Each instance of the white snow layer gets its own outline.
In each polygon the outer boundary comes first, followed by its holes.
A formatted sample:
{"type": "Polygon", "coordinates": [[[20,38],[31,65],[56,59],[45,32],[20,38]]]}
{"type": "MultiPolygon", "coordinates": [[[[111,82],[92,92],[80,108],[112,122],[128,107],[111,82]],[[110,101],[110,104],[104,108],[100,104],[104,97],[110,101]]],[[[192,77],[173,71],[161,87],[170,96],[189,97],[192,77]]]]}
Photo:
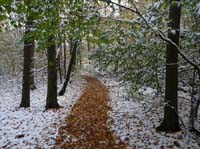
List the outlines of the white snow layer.
{"type": "Polygon", "coordinates": [[[31,92],[31,108],[19,108],[21,97],[21,80],[9,80],[4,78],[0,78],[0,82],[1,86],[0,91],[0,148],[17,148],[22,149],[43,148],[47,149],[53,147],[59,126],[70,111],[73,105],[80,94],[81,90],[81,81],[75,80],[68,86],[65,95],[62,97],[58,97],[58,103],[64,107],[57,110],[51,110],[45,111],[46,89],[46,83],[44,82],[37,85],[37,89],[31,92]]]}
{"type": "MultiPolygon", "coordinates": [[[[26,109],[22,108],[19,108],[21,97],[21,80],[9,80],[0,77],[0,131],[0,148],[18,148],[22,149],[43,148],[47,149],[53,147],[59,126],[70,111],[73,105],[80,94],[81,90],[81,83],[80,78],[73,80],[71,84],[68,87],[64,97],[59,97],[59,104],[65,107],[58,110],[51,110],[45,111],[46,87],[45,83],[41,83],[37,86],[37,90],[32,91],[31,96],[31,107],[26,109]]],[[[172,133],[156,132],[155,129],[161,122],[163,115],[163,108],[161,99],[151,97],[150,92],[146,93],[144,100],[138,101],[127,97],[125,88],[121,86],[119,82],[111,78],[105,78],[101,76],[100,79],[109,87],[111,100],[109,104],[113,110],[109,112],[110,118],[111,129],[115,135],[119,137],[119,141],[125,141],[129,146],[129,148],[192,148],[196,149],[200,148],[199,138],[189,132],[183,126],[181,131],[177,133],[172,133]]],[[[181,119],[187,126],[189,114],[189,101],[186,97],[188,96],[182,93],[180,98],[179,109],[181,119]]]]}
{"type": "MultiPolygon", "coordinates": [[[[128,144],[130,148],[188,148],[192,148],[196,149],[200,148],[200,143],[198,138],[186,130],[186,128],[182,128],[182,131],[176,133],[172,133],[156,132],[155,129],[160,123],[163,117],[163,107],[161,99],[151,97],[150,95],[146,95],[143,101],[137,101],[132,99],[124,98],[125,92],[125,88],[120,86],[118,82],[113,79],[104,79],[104,81],[107,85],[110,91],[110,96],[111,100],[109,105],[112,107],[112,111],[110,111],[110,117],[111,129],[118,138],[119,136],[120,141],[124,141],[128,144]]],[[[179,104],[179,110],[180,116],[184,123],[187,124],[189,115],[189,101],[183,98],[178,101],[182,101],[179,104]]],[[[184,94],[183,97],[187,97],[184,94]]]]}
{"type": "Polygon", "coordinates": [[[196,6],[196,12],[199,17],[200,15],[200,4],[199,2],[196,6]]]}

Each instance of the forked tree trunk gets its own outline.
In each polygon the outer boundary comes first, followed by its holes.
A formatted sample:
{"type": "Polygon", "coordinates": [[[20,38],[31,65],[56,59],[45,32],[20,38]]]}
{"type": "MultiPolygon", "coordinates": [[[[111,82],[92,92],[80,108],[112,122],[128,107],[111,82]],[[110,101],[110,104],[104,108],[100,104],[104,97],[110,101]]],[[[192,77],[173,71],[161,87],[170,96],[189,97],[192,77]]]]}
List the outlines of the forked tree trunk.
{"type": "Polygon", "coordinates": [[[76,59],[76,53],[77,49],[78,41],[75,41],[74,45],[73,43],[73,49],[71,54],[71,58],[69,64],[67,73],[64,84],[63,85],[63,86],[58,95],[61,96],[63,96],[66,90],[66,88],[70,79],[70,76],[73,69],[75,63],[74,62],[76,59]]]}
{"type": "MultiPolygon", "coordinates": [[[[165,97],[165,102],[166,104],[164,108],[164,118],[161,124],[157,129],[159,131],[175,132],[180,130],[178,112],[177,107],[178,107],[177,103],[178,103],[177,95],[178,87],[178,54],[177,50],[173,45],[169,44],[167,44],[166,55],[166,78],[165,97]]],[[[179,4],[180,0],[170,0],[170,7],[169,18],[170,22],[168,26],[171,29],[168,33],[168,38],[178,45],[179,45],[179,35],[180,23],[181,9],[179,4]]]]}
{"type": "Polygon", "coordinates": [[[54,43],[53,42],[53,38],[51,38],[50,37],[48,45],[49,43],[49,45],[47,49],[48,68],[48,79],[47,94],[46,105],[46,109],[54,108],[58,108],[60,107],[57,101],[57,77],[56,60],[56,47],[54,43]]]}

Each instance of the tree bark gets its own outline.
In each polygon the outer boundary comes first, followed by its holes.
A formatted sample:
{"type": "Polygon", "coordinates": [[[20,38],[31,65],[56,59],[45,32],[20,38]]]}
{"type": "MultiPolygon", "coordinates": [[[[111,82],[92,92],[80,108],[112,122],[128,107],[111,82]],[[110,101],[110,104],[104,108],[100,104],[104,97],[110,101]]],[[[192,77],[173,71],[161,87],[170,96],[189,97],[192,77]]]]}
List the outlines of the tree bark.
{"type": "MultiPolygon", "coordinates": [[[[33,41],[28,41],[28,39],[25,39],[24,44],[24,61],[23,72],[22,89],[22,96],[21,100],[20,107],[30,107],[30,80],[31,76],[30,78],[31,72],[31,52],[33,48],[34,50],[34,45],[33,41]]],[[[24,34],[25,38],[30,32],[29,28],[26,27],[25,36],[24,34]]]]}
{"type": "Polygon", "coordinates": [[[57,64],[59,76],[60,80],[60,84],[62,84],[62,76],[61,63],[61,51],[60,51],[57,58],[57,64]]]}
{"type": "Polygon", "coordinates": [[[64,42],[64,60],[63,64],[64,70],[64,77],[66,77],[66,51],[67,47],[66,46],[66,42],[64,42]]]}
{"type": "MultiPolygon", "coordinates": [[[[69,42],[70,55],[72,56],[73,54],[75,44],[73,40],[71,38],[69,42]]],[[[74,59],[72,66],[72,70],[74,70],[74,66],[76,65],[76,54],[75,52],[74,59]]]]}
{"type": "MultiPolygon", "coordinates": [[[[30,26],[32,25],[32,21],[29,15],[27,13],[27,21],[25,25],[25,31],[24,38],[25,36],[24,43],[24,51],[23,49],[24,55],[23,73],[22,88],[22,95],[21,100],[20,107],[30,107],[30,94],[31,76],[31,64],[32,60],[31,59],[32,53],[34,50],[34,42],[33,38],[29,37],[28,37],[31,31],[30,30],[30,26]]],[[[26,6],[30,7],[29,4],[31,0],[24,0],[26,6]]]]}
{"type": "MultiPolygon", "coordinates": [[[[177,108],[178,106],[177,92],[178,90],[178,52],[176,48],[172,45],[171,44],[167,44],[166,53],[166,77],[165,96],[165,102],[166,104],[164,108],[164,118],[161,124],[157,129],[159,131],[175,132],[180,130],[178,112],[177,108]]],[[[170,22],[168,26],[170,29],[168,33],[168,38],[178,45],[179,45],[179,35],[180,23],[181,9],[179,4],[180,0],[171,0],[170,3],[170,7],[169,18],[170,22]]]]}
{"type": "Polygon", "coordinates": [[[76,59],[76,53],[77,49],[78,41],[75,41],[71,55],[70,63],[69,64],[67,73],[64,84],[63,85],[63,86],[58,95],[61,96],[63,96],[66,90],[66,88],[70,79],[70,76],[73,69],[73,67],[75,63],[74,62],[76,59]]]}
{"type": "Polygon", "coordinates": [[[30,48],[31,60],[30,58],[31,62],[30,61],[31,65],[31,69],[30,74],[31,72],[30,77],[30,89],[32,90],[36,89],[36,87],[34,77],[34,52],[35,44],[33,39],[32,43],[33,45],[31,50],[30,48]]]}
{"type": "Polygon", "coordinates": [[[58,108],[60,107],[57,101],[57,77],[56,60],[56,47],[54,43],[53,42],[53,38],[51,38],[50,37],[48,45],[49,43],[49,45],[47,49],[48,68],[48,79],[47,94],[46,105],[46,109],[54,108],[58,108]]]}

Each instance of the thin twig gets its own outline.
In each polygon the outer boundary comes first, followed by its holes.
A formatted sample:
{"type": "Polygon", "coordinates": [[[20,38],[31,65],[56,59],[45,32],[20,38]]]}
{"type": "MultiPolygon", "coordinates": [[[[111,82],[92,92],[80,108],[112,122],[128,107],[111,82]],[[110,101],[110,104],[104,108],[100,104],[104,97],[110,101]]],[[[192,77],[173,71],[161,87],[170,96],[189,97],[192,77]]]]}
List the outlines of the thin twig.
{"type": "Polygon", "coordinates": [[[153,29],[153,26],[148,23],[148,22],[140,12],[139,10],[133,1],[132,2],[133,5],[135,9],[130,8],[123,5],[117,3],[110,0],[100,0],[105,2],[109,3],[107,4],[111,3],[117,6],[121,7],[130,11],[138,15],[145,23],[150,29],[164,41],[174,46],[177,50],[181,57],[187,62],[195,68],[193,69],[196,69],[200,80],[200,69],[197,64],[192,61],[184,54],[179,46],[170,39],[167,37],[165,35],[162,31],[158,30],[157,31],[154,27],[153,29]]]}

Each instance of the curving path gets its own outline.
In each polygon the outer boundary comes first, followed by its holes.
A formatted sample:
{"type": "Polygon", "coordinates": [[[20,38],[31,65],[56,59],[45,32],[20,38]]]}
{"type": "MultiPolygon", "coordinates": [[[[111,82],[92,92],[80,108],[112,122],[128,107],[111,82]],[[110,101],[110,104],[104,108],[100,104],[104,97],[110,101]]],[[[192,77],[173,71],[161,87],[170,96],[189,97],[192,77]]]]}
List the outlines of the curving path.
{"type": "Polygon", "coordinates": [[[85,149],[121,149],[126,148],[125,144],[121,143],[117,144],[115,140],[116,138],[109,129],[107,125],[108,116],[107,112],[112,109],[107,106],[109,101],[108,92],[106,86],[96,79],[89,76],[82,76],[87,82],[85,86],[83,93],[77,101],[72,109],[71,113],[67,116],[64,123],[60,128],[58,133],[58,137],[56,139],[56,147],[65,149],[80,149],[78,148],[85,149]]]}

